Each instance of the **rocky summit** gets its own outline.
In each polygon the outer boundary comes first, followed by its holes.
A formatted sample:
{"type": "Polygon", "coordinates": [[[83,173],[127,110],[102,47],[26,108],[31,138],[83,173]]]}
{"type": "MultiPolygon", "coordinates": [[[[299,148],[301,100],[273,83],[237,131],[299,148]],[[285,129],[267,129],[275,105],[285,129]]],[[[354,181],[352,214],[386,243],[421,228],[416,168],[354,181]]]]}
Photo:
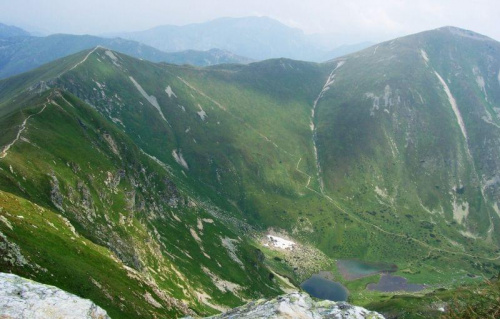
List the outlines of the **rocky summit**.
{"type": "Polygon", "coordinates": [[[66,292],[56,287],[42,284],[11,274],[0,273],[0,318],[5,319],[30,319],[34,318],[41,319],[105,319],[110,318],[104,310],[87,299],[83,299],[72,294],[66,292]]]}
{"type": "Polygon", "coordinates": [[[286,318],[309,319],[336,318],[334,319],[383,319],[384,317],[376,312],[370,311],[364,308],[355,306],[342,302],[326,301],[315,301],[305,293],[296,292],[280,296],[274,299],[268,300],[263,299],[251,302],[243,306],[231,310],[222,314],[210,317],[214,319],[232,319],[236,318],[261,319],[265,318],[270,319],[286,318]]]}

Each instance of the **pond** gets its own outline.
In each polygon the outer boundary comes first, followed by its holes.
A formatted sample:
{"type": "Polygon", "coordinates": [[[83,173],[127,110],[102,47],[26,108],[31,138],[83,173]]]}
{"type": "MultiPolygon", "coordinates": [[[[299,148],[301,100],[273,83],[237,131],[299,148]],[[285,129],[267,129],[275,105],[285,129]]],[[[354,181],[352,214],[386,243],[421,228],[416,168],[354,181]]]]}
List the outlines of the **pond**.
{"type": "Polygon", "coordinates": [[[383,292],[394,292],[398,291],[415,292],[425,289],[425,285],[419,284],[412,284],[408,283],[406,278],[398,276],[393,276],[389,274],[383,274],[381,277],[379,282],[375,284],[373,283],[367,285],[367,290],[373,290],[383,292]]]}
{"type": "Polygon", "coordinates": [[[371,262],[365,262],[357,260],[338,260],[337,263],[338,269],[342,276],[346,280],[353,280],[381,273],[393,272],[397,271],[397,266],[393,264],[384,263],[380,262],[379,263],[371,262]]]}
{"type": "Polygon", "coordinates": [[[337,282],[324,278],[324,276],[320,274],[315,274],[301,284],[301,288],[305,290],[308,294],[312,296],[320,299],[324,299],[334,301],[347,301],[348,293],[347,289],[344,286],[337,282]]]}

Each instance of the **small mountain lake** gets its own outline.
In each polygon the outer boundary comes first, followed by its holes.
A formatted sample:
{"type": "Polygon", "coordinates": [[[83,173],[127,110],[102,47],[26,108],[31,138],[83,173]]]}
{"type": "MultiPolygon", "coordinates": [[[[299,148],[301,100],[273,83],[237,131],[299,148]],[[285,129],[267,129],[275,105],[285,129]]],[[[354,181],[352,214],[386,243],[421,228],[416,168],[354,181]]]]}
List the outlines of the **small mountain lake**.
{"type": "Polygon", "coordinates": [[[353,280],[373,275],[380,273],[386,273],[393,272],[397,271],[397,266],[393,264],[378,262],[380,263],[371,262],[367,262],[356,260],[338,260],[337,265],[338,269],[342,276],[346,280],[353,280]]]}
{"type": "Polygon", "coordinates": [[[329,300],[334,301],[347,301],[348,293],[347,289],[341,284],[328,279],[324,276],[320,274],[315,274],[301,284],[301,288],[307,292],[310,295],[316,298],[329,300]]]}
{"type": "Polygon", "coordinates": [[[416,292],[424,289],[426,285],[418,284],[412,284],[408,283],[406,278],[398,276],[393,276],[389,274],[383,274],[381,277],[379,282],[375,284],[373,283],[368,284],[367,287],[368,290],[373,290],[383,292],[394,292],[399,291],[412,292],[416,292]]]}

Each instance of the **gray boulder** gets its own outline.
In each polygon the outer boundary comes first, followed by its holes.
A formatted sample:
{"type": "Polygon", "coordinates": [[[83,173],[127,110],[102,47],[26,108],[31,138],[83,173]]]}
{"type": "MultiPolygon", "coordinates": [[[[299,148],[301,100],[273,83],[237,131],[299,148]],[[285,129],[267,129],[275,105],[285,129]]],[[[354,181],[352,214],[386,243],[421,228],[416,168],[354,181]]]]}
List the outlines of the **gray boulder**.
{"type": "Polygon", "coordinates": [[[335,319],[385,319],[382,315],[364,308],[351,305],[345,302],[321,301],[314,301],[307,293],[295,292],[269,300],[263,299],[251,302],[243,306],[235,308],[219,315],[208,317],[215,319],[234,319],[238,318],[255,319],[283,319],[287,318],[302,319],[324,319],[328,318],[335,319]]]}
{"type": "Polygon", "coordinates": [[[56,287],[42,284],[12,274],[0,273],[0,318],[4,319],[50,319],[110,319],[105,310],[104,310],[90,301],[64,291],[56,287]]]}

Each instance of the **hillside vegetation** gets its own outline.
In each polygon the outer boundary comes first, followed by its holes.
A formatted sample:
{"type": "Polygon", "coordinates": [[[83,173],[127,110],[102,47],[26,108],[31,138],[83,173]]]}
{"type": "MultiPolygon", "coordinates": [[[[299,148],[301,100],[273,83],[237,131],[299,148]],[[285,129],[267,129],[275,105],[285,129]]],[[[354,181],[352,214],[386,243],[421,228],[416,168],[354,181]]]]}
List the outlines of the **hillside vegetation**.
{"type": "MultiPolygon", "coordinates": [[[[317,270],[330,270],[337,274],[336,259],[356,259],[397,265],[397,273],[412,283],[427,285],[422,295],[441,287],[447,288],[476,280],[475,276],[494,277],[500,269],[499,243],[500,147],[500,43],[472,32],[454,28],[442,28],[386,42],[323,64],[277,59],[242,65],[223,65],[204,68],[151,63],[100,47],[78,53],[0,82],[0,196],[0,232],[1,270],[26,276],[93,300],[113,317],[152,317],[215,313],[256,298],[276,296],[289,288],[288,280],[296,284],[317,270]],[[265,233],[274,232],[301,244],[296,255],[263,246],[265,233]]],[[[338,277],[350,290],[350,301],[367,306],[384,301],[388,295],[364,289],[379,276],[350,281],[338,277]]]]}

